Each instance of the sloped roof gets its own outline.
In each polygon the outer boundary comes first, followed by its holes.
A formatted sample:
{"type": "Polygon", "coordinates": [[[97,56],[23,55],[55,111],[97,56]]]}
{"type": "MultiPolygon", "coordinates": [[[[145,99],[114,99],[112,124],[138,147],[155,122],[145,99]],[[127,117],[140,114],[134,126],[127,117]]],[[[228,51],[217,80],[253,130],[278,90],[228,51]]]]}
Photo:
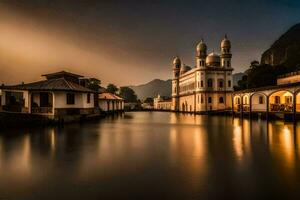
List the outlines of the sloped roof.
{"type": "Polygon", "coordinates": [[[58,72],[46,74],[41,75],[47,77],[66,76],[70,76],[79,78],[84,76],[72,73],[65,71],[60,71],[58,72]]]}
{"type": "Polygon", "coordinates": [[[0,89],[4,89],[21,90],[42,91],[64,91],[83,92],[96,92],[92,90],[91,90],[76,83],[69,81],[64,78],[56,78],[58,79],[53,79],[40,81],[26,84],[14,85],[10,86],[6,86],[4,85],[0,86],[0,89]]]}
{"type": "Polygon", "coordinates": [[[99,99],[103,99],[114,100],[122,100],[124,99],[114,94],[107,92],[106,92],[104,93],[99,94],[99,99]]]}

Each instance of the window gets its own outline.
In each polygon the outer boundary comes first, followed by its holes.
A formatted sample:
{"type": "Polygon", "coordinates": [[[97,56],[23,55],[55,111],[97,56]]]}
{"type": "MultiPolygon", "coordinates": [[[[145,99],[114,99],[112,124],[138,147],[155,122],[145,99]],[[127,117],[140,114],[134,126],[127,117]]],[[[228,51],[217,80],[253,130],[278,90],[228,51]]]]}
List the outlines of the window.
{"type": "Polygon", "coordinates": [[[243,103],[247,105],[248,103],[248,97],[246,95],[244,98],[244,102],[243,103]]]}
{"type": "Polygon", "coordinates": [[[280,96],[275,96],[274,98],[275,104],[280,104],[280,96]]]}
{"type": "Polygon", "coordinates": [[[213,87],[213,83],[212,79],[208,79],[207,82],[207,87],[213,87]]]}
{"type": "Polygon", "coordinates": [[[227,61],[227,67],[230,67],[230,61],[227,61]]]}
{"type": "Polygon", "coordinates": [[[219,80],[219,88],[223,88],[223,80],[219,80]]]}
{"type": "Polygon", "coordinates": [[[201,87],[203,87],[203,81],[201,79],[201,87]]]}
{"type": "Polygon", "coordinates": [[[219,103],[224,103],[224,101],[223,97],[219,97],[219,103]]]}
{"type": "Polygon", "coordinates": [[[231,80],[228,80],[228,87],[231,87],[231,80]]]}
{"type": "Polygon", "coordinates": [[[67,97],[66,95],[67,99],[67,103],[68,105],[72,105],[75,104],[75,94],[73,93],[67,93],[67,97]]]}
{"type": "Polygon", "coordinates": [[[285,96],[285,103],[287,104],[291,104],[292,102],[292,96],[285,96]]]}
{"type": "Polygon", "coordinates": [[[263,104],[264,103],[263,100],[263,96],[259,96],[259,104],[263,104]]]}
{"type": "Polygon", "coordinates": [[[91,94],[89,93],[87,93],[87,103],[90,103],[91,94]]]}
{"type": "Polygon", "coordinates": [[[210,97],[208,97],[208,103],[212,103],[212,98],[210,97]]]}

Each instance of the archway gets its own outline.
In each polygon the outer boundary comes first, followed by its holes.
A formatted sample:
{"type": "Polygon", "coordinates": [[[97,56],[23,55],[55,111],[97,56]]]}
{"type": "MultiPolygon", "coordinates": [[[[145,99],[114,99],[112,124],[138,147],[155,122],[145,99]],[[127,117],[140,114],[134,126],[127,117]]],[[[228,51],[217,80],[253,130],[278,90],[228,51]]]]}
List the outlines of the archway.
{"type": "Polygon", "coordinates": [[[266,112],[267,110],[267,95],[263,93],[257,92],[259,93],[255,93],[250,96],[251,100],[251,111],[254,112],[266,112]]]}
{"type": "Polygon", "coordinates": [[[246,94],[247,95],[244,95],[242,99],[243,101],[243,111],[248,112],[250,111],[250,95],[246,94]]]}
{"type": "Polygon", "coordinates": [[[234,104],[234,111],[236,112],[240,112],[241,110],[241,97],[237,95],[233,97],[235,98],[233,100],[234,104]]]}
{"type": "Polygon", "coordinates": [[[293,95],[290,91],[284,90],[279,90],[281,91],[277,91],[270,94],[268,98],[269,98],[269,111],[272,112],[292,112],[293,110],[293,95]]]}

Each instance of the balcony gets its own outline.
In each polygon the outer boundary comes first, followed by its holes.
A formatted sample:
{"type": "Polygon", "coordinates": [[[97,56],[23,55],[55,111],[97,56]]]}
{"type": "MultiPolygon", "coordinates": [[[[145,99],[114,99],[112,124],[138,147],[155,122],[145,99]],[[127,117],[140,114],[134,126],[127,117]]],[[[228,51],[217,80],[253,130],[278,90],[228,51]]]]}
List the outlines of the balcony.
{"type": "Polygon", "coordinates": [[[270,111],[273,112],[293,112],[293,104],[270,104],[270,111]]]}
{"type": "Polygon", "coordinates": [[[36,114],[48,114],[52,113],[52,109],[54,108],[51,107],[32,107],[31,109],[31,113],[36,114]]]}

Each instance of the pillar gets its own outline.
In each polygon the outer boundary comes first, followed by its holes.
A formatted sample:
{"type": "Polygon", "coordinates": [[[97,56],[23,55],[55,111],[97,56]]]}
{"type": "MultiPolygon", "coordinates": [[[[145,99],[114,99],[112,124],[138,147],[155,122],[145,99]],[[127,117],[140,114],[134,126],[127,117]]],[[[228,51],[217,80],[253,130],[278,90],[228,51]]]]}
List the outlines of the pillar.
{"type": "Polygon", "coordinates": [[[297,98],[296,100],[297,95],[295,91],[293,94],[293,119],[295,123],[296,121],[296,112],[297,98]]]}

